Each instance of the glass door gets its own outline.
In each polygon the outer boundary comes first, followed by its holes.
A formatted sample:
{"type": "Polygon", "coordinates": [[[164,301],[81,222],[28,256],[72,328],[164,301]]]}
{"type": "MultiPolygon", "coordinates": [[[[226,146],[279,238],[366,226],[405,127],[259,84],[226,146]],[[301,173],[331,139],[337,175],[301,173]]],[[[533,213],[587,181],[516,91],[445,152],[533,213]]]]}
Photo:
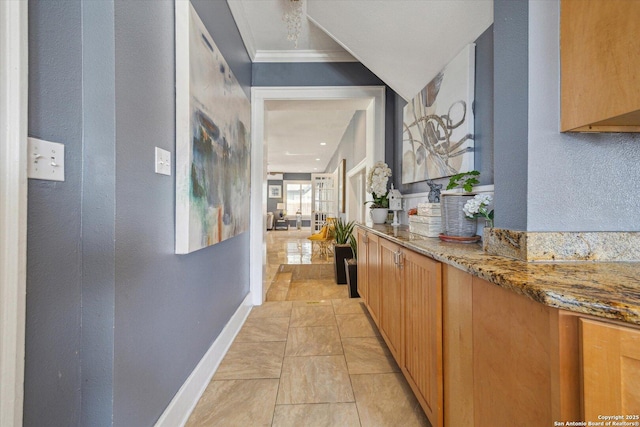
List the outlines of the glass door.
{"type": "Polygon", "coordinates": [[[337,195],[335,185],[335,178],[333,173],[324,173],[322,174],[312,174],[312,198],[313,202],[312,217],[312,223],[313,231],[316,232],[320,230],[326,221],[328,217],[335,217],[337,214],[337,195]]]}

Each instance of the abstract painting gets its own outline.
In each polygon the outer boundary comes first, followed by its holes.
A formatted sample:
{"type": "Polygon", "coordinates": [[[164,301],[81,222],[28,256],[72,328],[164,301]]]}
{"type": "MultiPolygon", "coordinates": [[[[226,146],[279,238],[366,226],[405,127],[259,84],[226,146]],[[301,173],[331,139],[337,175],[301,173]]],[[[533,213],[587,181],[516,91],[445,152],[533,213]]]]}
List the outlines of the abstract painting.
{"type": "Polygon", "coordinates": [[[474,170],[474,123],[473,116],[475,53],[475,44],[468,45],[405,106],[403,113],[403,139],[402,180],[403,184],[450,176],[462,172],[474,170]]]}
{"type": "Polygon", "coordinates": [[[176,0],[176,253],[185,254],[213,245],[248,230],[250,214],[250,103],[234,75],[190,2],[183,0],[176,0]]]}

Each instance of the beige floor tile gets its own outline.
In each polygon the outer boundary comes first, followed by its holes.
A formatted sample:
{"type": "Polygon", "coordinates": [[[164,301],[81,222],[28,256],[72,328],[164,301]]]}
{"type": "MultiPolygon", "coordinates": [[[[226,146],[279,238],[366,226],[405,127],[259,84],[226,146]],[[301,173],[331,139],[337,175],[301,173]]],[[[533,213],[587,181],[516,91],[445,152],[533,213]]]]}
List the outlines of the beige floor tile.
{"type": "Polygon", "coordinates": [[[326,355],[339,355],[343,354],[343,350],[337,326],[318,326],[310,327],[290,328],[287,340],[287,344],[285,352],[285,356],[303,356],[326,355]]]}
{"type": "Polygon", "coordinates": [[[277,404],[320,403],[345,402],[354,402],[353,394],[344,356],[309,356],[307,357],[286,357],[284,360],[277,400],[277,404]]]}
{"type": "Polygon", "coordinates": [[[278,341],[286,341],[287,339],[290,317],[285,317],[263,318],[255,317],[253,318],[248,318],[240,331],[236,337],[234,342],[255,342],[278,341]]]}
{"type": "Polygon", "coordinates": [[[365,337],[363,338],[343,338],[342,342],[349,372],[351,374],[371,374],[401,372],[398,366],[383,340],[379,337],[365,337]]]}
{"type": "Polygon", "coordinates": [[[280,301],[286,301],[289,292],[288,288],[284,289],[278,288],[269,288],[265,296],[265,301],[269,302],[280,301]]]}
{"type": "Polygon", "coordinates": [[[336,324],[336,319],[334,315],[333,308],[330,306],[301,306],[292,308],[291,320],[290,327],[294,328],[297,327],[320,326],[330,326],[336,324]]]}
{"type": "Polygon", "coordinates": [[[366,314],[347,314],[343,315],[336,315],[335,317],[338,324],[339,330],[342,338],[359,337],[366,337],[379,336],[379,332],[372,319],[366,314]]]}
{"type": "Polygon", "coordinates": [[[278,386],[278,379],[260,379],[258,380],[235,380],[211,381],[186,424],[186,427],[225,426],[271,426],[278,386]]]}
{"type": "Polygon", "coordinates": [[[249,379],[272,378],[279,378],[280,376],[285,347],[285,342],[236,343],[235,343],[234,341],[214,376],[214,380],[231,379],[249,379]]]}
{"type": "Polygon", "coordinates": [[[332,300],[333,307],[336,315],[353,314],[363,314],[367,313],[364,303],[360,298],[351,298],[347,299],[336,299],[332,300]]]}
{"type": "Polygon", "coordinates": [[[356,375],[351,376],[352,383],[362,427],[395,426],[402,420],[401,425],[405,427],[422,426],[430,426],[429,422],[401,373],[392,373],[390,374],[356,375]]]}
{"type": "Polygon", "coordinates": [[[248,318],[252,318],[281,317],[288,317],[291,315],[292,303],[289,301],[278,301],[274,302],[265,302],[261,305],[253,308],[248,318]]]}
{"type": "Polygon", "coordinates": [[[306,307],[321,306],[333,306],[332,301],[333,300],[327,299],[322,299],[318,300],[308,300],[310,301],[305,300],[293,301],[293,307],[301,307],[308,306],[306,307]]]}
{"type": "Polygon", "coordinates": [[[329,403],[325,404],[276,405],[273,422],[273,427],[360,427],[359,419],[355,403],[329,403]]]}

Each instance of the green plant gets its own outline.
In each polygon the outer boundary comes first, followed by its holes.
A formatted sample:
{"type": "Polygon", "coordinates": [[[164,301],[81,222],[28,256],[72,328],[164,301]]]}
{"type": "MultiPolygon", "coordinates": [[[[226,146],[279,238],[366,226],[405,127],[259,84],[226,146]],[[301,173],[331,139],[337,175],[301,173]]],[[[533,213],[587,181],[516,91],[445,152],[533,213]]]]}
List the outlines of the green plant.
{"type": "Polygon", "coordinates": [[[355,222],[353,221],[345,222],[342,218],[338,218],[334,223],[334,229],[336,244],[348,244],[349,240],[355,226],[355,222]]]}
{"type": "Polygon", "coordinates": [[[353,255],[353,259],[357,260],[357,237],[352,234],[349,238],[349,244],[351,247],[351,248],[353,255]]]}
{"type": "Polygon", "coordinates": [[[480,171],[473,170],[473,171],[461,173],[451,176],[449,183],[446,189],[449,190],[460,187],[466,192],[471,192],[474,185],[479,184],[479,180],[476,178],[480,176],[480,171]]]}

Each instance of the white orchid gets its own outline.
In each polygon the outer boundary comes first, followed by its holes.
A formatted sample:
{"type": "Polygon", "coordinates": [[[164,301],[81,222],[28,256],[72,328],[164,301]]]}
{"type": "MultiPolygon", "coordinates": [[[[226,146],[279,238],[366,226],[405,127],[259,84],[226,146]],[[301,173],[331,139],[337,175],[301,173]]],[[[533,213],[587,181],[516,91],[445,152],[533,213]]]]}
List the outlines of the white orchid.
{"type": "Polygon", "coordinates": [[[388,201],[387,196],[388,192],[387,187],[388,179],[392,176],[392,172],[386,163],[379,161],[374,164],[368,175],[366,191],[373,196],[373,207],[388,207],[388,201]]]}

